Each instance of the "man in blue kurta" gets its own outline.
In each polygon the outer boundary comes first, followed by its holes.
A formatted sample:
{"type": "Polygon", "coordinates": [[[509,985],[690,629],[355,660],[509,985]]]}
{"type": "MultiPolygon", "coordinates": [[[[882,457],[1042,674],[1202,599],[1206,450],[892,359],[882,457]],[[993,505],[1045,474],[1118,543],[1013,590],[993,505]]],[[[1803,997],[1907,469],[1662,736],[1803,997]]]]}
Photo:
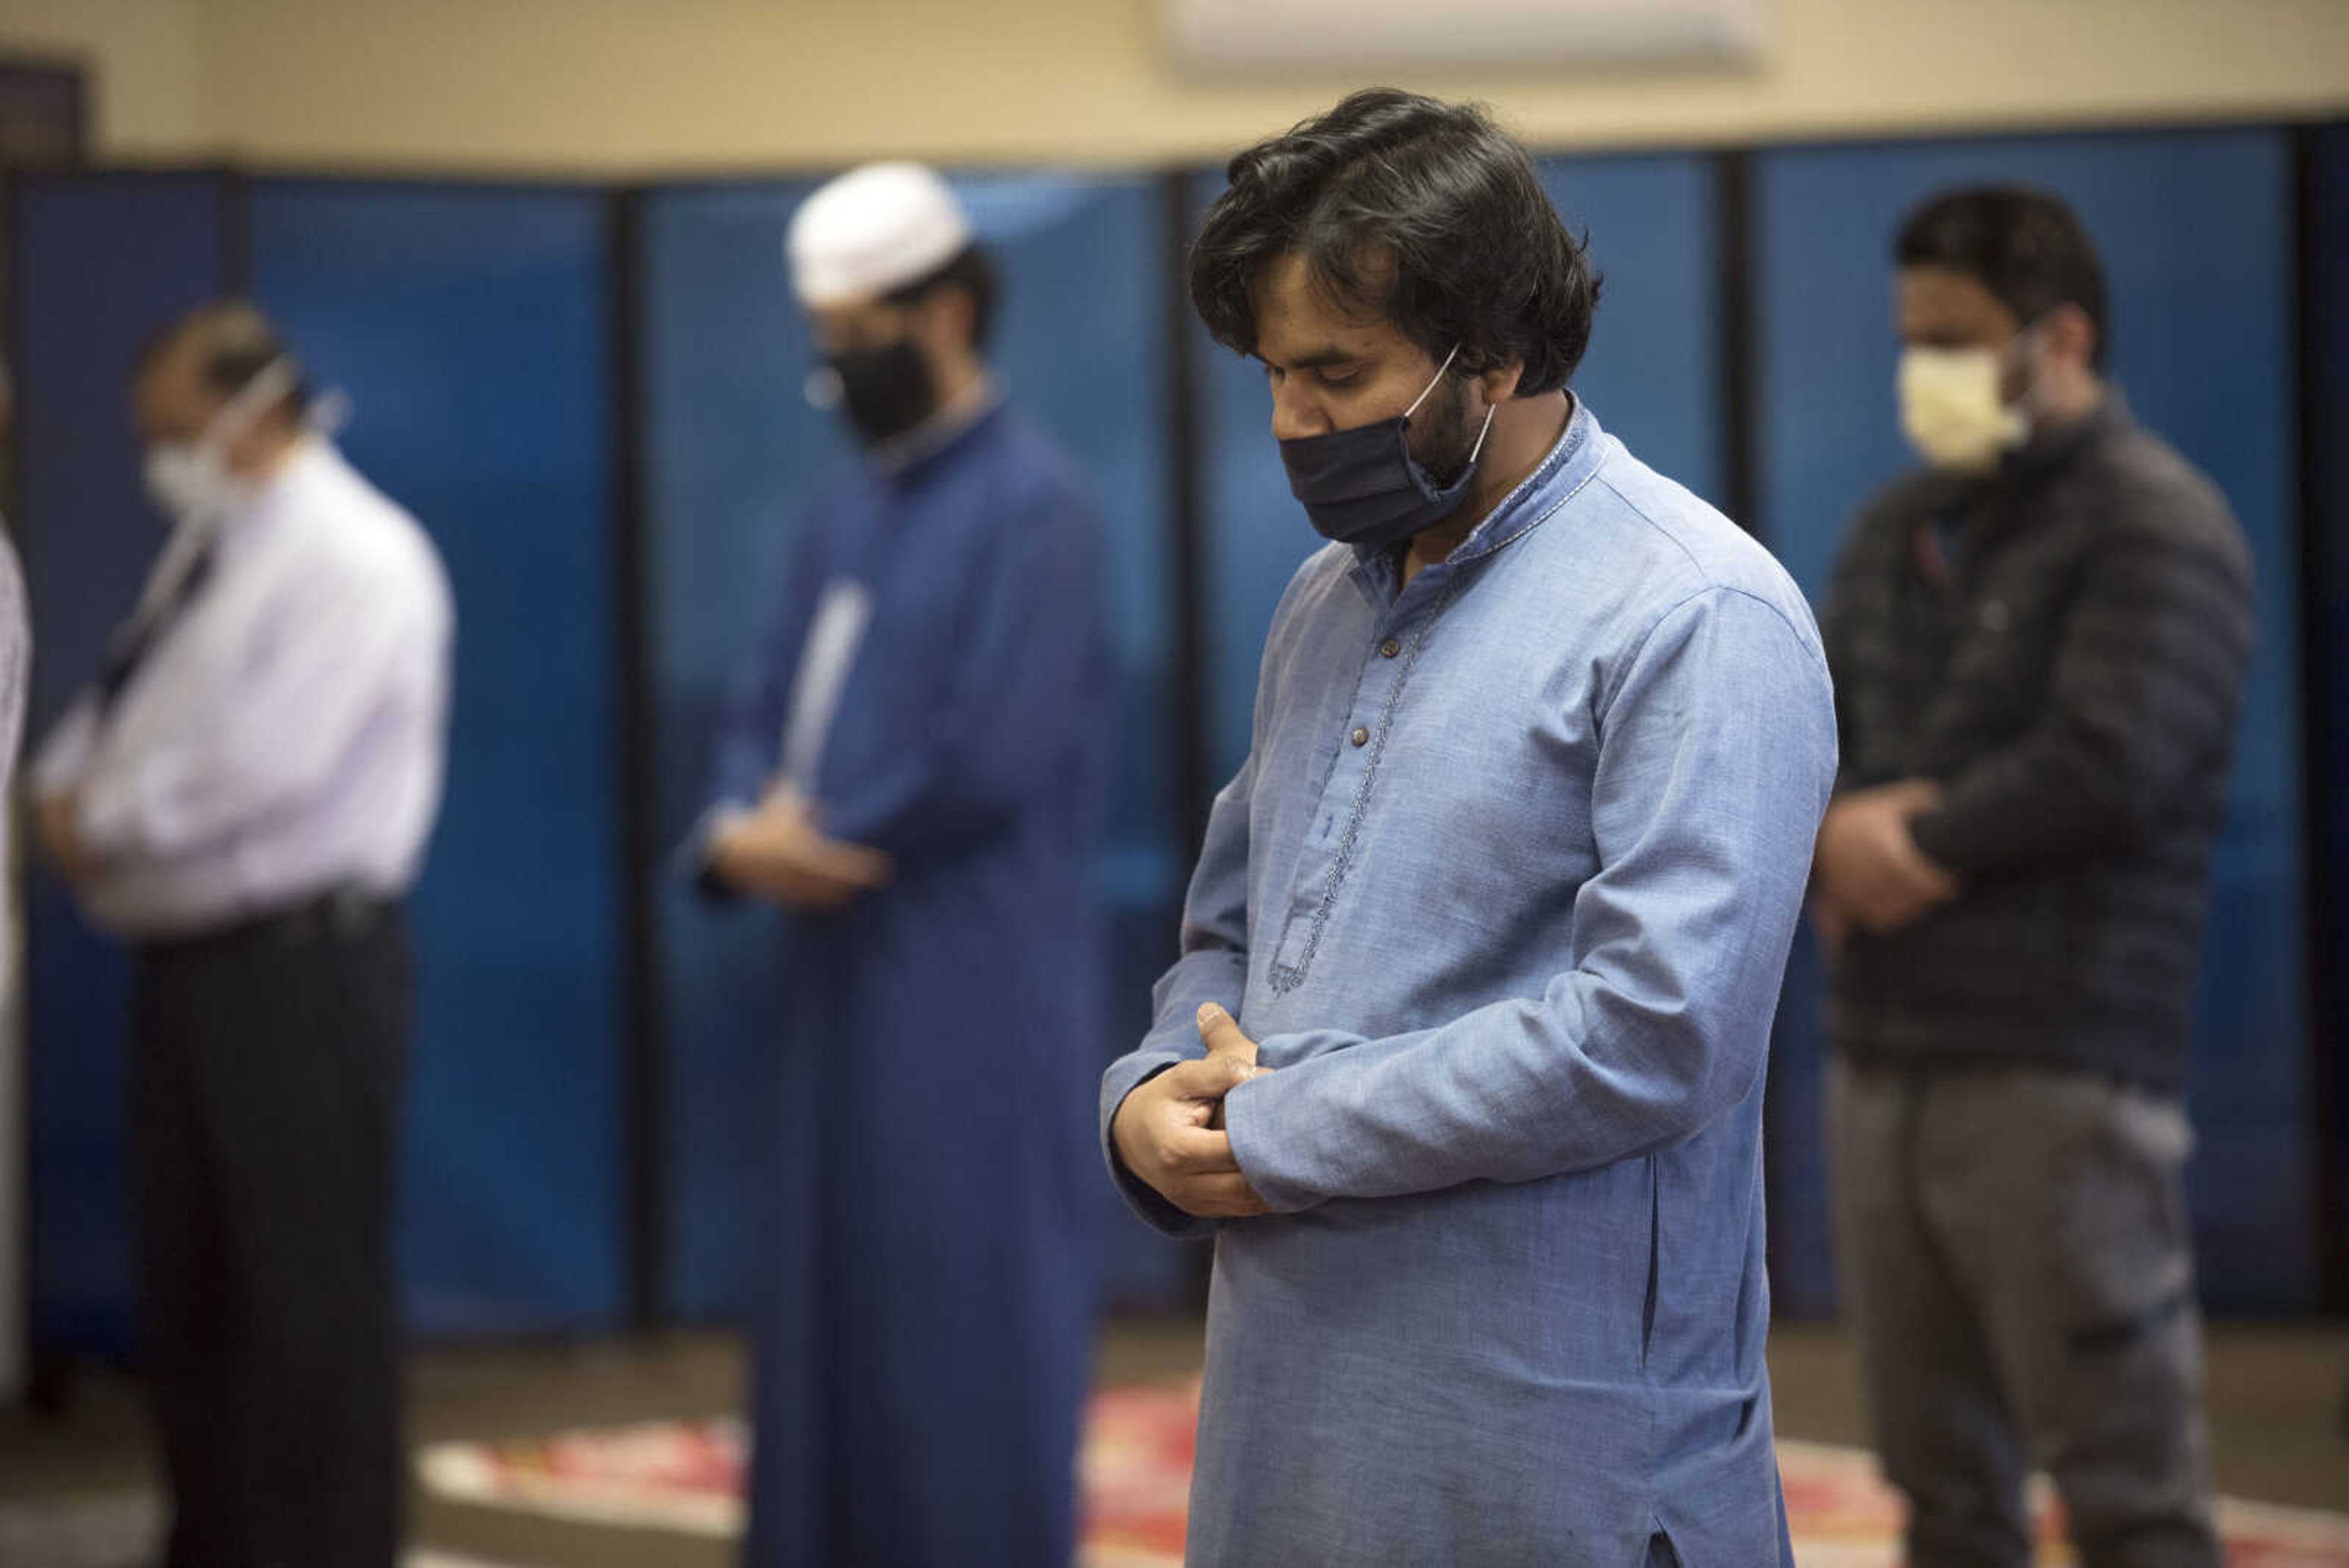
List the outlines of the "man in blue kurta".
{"type": "Polygon", "coordinates": [[[1217,799],[1188,898],[1181,958],[1158,986],[1155,1030],[1104,1077],[1100,1125],[1113,1176],[1146,1220],[1216,1243],[1188,1552],[1193,1564],[1753,1568],[1788,1561],[1766,1376],[1761,1106],[1770,1023],[1836,760],[1830,691],[1814,621],[1783,570],[1730,521],[1632,456],[1566,388],[1588,340],[1598,284],[1519,148],[1477,109],[1374,90],[1238,156],[1191,257],[1192,296],[1218,339],[1263,361],[1290,486],[1330,544],[1301,567],[1278,607],[1263,656],[1249,759],[1217,799]]]}
{"type": "Polygon", "coordinates": [[[1093,1308],[1092,1088],[1098,1050],[1096,935],[1086,888],[1102,761],[1107,671],[1095,519],[1069,462],[998,395],[982,365],[992,278],[951,191],[930,170],[872,165],[819,190],[795,215],[788,241],[794,284],[824,359],[816,381],[866,448],[808,507],[777,613],[722,721],[713,807],[697,846],[708,885],[786,907],[786,1010],[776,1096],[768,1107],[764,1282],[755,1311],[754,1429],[748,1563],[758,1568],[1066,1563],[1071,1558],[1074,1454],[1093,1308]]]}

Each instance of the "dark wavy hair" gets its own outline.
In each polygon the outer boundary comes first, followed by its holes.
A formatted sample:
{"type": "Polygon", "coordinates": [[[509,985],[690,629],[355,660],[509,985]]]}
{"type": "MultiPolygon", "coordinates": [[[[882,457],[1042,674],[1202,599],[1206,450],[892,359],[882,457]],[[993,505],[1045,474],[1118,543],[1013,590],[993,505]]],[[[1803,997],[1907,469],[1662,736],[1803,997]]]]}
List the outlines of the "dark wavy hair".
{"type": "Polygon", "coordinates": [[[1520,395],[1537,395],[1567,386],[1588,347],[1600,286],[1583,243],[1571,236],[1547,198],[1525,150],[1476,105],[1452,104],[1389,88],[1358,90],[1324,113],[1239,153],[1228,165],[1229,189],[1212,205],[1189,258],[1188,283],[1194,305],[1216,340],[1242,354],[1254,353],[1257,337],[1250,286],[1265,265],[1289,253],[1304,258],[1315,286],[1339,306],[1383,317],[1432,358],[1441,359],[1458,346],[1457,369],[1470,375],[1521,360],[1520,395]]]}
{"type": "Polygon", "coordinates": [[[1984,185],[1948,191],[1928,200],[1904,218],[1892,247],[1897,266],[1938,266],[1977,280],[2026,327],[2059,305],[2077,306],[2097,328],[2092,363],[2103,366],[2110,334],[2106,284],[2098,251],[2082,222],[2065,202],[2047,192],[2024,185],[1984,185]]]}

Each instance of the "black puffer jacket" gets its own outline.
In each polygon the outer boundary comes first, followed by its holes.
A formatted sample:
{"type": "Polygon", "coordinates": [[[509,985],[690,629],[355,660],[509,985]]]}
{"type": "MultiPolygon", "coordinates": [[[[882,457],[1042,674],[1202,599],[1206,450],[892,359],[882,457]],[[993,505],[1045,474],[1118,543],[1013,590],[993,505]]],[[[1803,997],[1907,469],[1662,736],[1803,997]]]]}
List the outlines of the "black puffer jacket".
{"type": "Polygon", "coordinates": [[[2246,540],[2218,490],[2166,444],[2133,422],[2116,393],[2097,413],[2016,453],[1989,480],[1923,473],[1893,484],[1862,510],[1839,561],[1822,622],[1837,690],[1845,789],[1921,776],[1944,785],[1943,807],[1912,825],[1920,849],[1966,879],[1961,898],[1891,938],[1855,937],[1831,971],[1830,1035],[1834,1047],[1858,1060],[1933,1064],[2023,1063],[2094,1071],[2168,1094],[2181,1086],[2197,982],[2209,875],[2254,620],[2246,540]]]}

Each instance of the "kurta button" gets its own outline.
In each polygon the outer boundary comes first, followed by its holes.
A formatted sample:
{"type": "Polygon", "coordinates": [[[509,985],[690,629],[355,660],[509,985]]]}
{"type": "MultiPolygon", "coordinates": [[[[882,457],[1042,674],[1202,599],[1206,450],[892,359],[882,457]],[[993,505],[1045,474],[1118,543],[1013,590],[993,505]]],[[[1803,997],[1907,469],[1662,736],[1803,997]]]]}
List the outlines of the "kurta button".
{"type": "Polygon", "coordinates": [[[1350,738],[1352,744],[1358,748],[1365,746],[1370,739],[1370,733],[1367,728],[1358,727],[1352,731],[1350,738]]]}
{"type": "Polygon", "coordinates": [[[1388,639],[1380,645],[1379,652],[1382,658],[1392,659],[1399,656],[1402,648],[1398,639],[1388,639]]]}

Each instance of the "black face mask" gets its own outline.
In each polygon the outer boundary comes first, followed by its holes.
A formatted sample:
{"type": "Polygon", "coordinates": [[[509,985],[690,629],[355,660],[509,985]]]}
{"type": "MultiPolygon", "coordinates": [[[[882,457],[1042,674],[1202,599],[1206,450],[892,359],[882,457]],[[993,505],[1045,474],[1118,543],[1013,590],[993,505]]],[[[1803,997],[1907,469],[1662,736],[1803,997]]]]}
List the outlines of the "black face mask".
{"type": "Polygon", "coordinates": [[[879,347],[845,350],[831,355],[826,361],[837,380],[840,408],[862,442],[868,446],[880,445],[907,433],[929,418],[937,409],[936,392],[926,357],[910,337],[901,337],[879,347]]]}
{"type": "MultiPolygon", "coordinates": [[[[1388,549],[1434,525],[1458,507],[1474,480],[1476,461],[1496,409],[1491,409],[1449,481],[1440,479],[1413,453],[1408,438],[1413,416],[1443,379],[1457,353],[1456,348],[1404,414],[1361,426],[1278,442],[1293,494],[1304,506],[1316,531],[1333,541],[1372,549],[1388,549]]],[[[1458,449],[1465,431],[1456,426],[1441,444],[1458,449]]]]}

